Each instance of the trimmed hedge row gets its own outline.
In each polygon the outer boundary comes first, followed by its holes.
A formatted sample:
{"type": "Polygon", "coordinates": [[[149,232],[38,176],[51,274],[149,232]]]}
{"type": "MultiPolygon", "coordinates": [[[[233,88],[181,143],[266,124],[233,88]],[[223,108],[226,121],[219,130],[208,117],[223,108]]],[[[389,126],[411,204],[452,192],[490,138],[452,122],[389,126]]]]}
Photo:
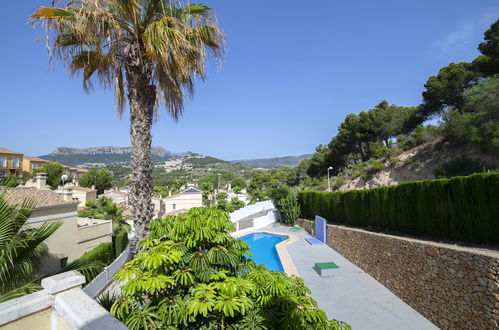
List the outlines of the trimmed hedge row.
{"type": "Polygon", "coordinates": [[[86,252],[80,257],[76,259],[82,262],[99,261],[106,265],[108,265],[114,260],[113,245],[110,241],[107,243],[102,243],[91,250],[86,252]]]}
{"type": "Polygon", "coordinates": [[[447,179],[406,182],[396,186],[341,192],[312,192],[306,191],[300,192],[299,197],[302,217],[310,219],[317,215],[324,217],[330,222],[361,227],[369,227],[376,230],[391,231],[414,235],[425,235],[443,239],[448,239],[466,242],[493,244],[499,244],[499,172],[490,174],[477,174],[465,177],[458,177],[447,179]]]}
{"type": "Polygon", "coordinates": [[[109,265],[114,259],[114,254],[113,245],[112,241],[107,243],[102,243],[91,250],[88,251],[78,258],[72,261],[71,264],[84,265],[94,262],[99,262],[98,266],[93,271],[81,272],[85,275],[86,283],[88,283],[94,279],[99,273],[103,271],[105,266],[109,265]]]}
{"type": "Polygon", "coordinates": [[[117,232],[113,233],[113,243],[114,257],[117,258],[125,248],[128,242],[128,234],[126,230],[118,230],[117,232]]]}

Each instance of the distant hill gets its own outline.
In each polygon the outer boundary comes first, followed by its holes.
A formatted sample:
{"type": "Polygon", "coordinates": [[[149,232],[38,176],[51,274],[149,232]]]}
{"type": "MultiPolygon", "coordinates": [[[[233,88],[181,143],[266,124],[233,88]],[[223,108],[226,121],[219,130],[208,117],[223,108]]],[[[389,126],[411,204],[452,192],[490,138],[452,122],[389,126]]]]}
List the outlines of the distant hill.
{"type": "Polygon", "coordinates": [[[211,166],[215,164],[228,164],[229,162],[213,157],[209,156],[195,155],[191,157],[185,159],[185,163],[187,163],[194,167],[202,167],[211,166]]]}
{"type": "MultiPolygon", "coordinates": [[[[50,154],[41,156],[40,158],[58,162],[70,166],[76,166],[81,165],[88,167],[93,166],[122,165],[131,161],[131,147],[124,147],[108,146],[84,148],[73,148],[60,146],[54,149],[50,154]]],[[[223,160],[208,156],[198,155],[191,152],[179,153],[174,153],[159,146],[152,146],[152,162],[157,163],[169,160],[183,158],[187,156],[193,156],[185,159],[185,162],[195,168],[204,167],[213,167],[216,163],[218,167],[222,166],[239,165],[256,168],[286,168],[293,167],[299,164],[303,159],[310,158],[312,154],[261,159],[236,160],[227,162],[223,160]]]]}
{"type": "Polygon", "coordinates": [[[305,155],[293,156],[277,157],[273,158],[257,159],[237,160],[229,161],[232,163],[246,166],[250,167],[273,168],[290,168],[298,165],[302,160],[307,159],[312,157],[312,154],[303,154],[305,155]]]}
{"type": "MultiPolygon", "coordinates": [[[[78,148],[58,147],[53,150],[50,154],[41,156],[39,157],[47,160],[56,161],[69,166],[76,166],[84,164],[96,164],[101,163],[106,165],[120,163],[130,162],[131,158],[131,147],[102,146],[104,147],[78,148]]],[[[190,152],[182,153],[173,153],[159,146],[152,146],[152,162],[159,162],[184,157],[191,154],[190,152]]]]}

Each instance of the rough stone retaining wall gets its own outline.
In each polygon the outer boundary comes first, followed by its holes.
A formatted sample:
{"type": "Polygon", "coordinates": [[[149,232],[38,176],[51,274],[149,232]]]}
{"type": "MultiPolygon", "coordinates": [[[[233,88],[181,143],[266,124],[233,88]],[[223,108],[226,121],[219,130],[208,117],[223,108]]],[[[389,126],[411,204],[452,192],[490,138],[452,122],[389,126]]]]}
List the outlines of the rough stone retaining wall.
{"type": "MultiPolygon", "coordinates": [[[[449,329],[499,329],[499,252],[495,251],[453,245],[376,233],[342,226],[327,225],[327,244],[372,276],[440,328],[449,329]]],[[[311,221],[299,220],[298,224],[310,233],[311,221]]]]}

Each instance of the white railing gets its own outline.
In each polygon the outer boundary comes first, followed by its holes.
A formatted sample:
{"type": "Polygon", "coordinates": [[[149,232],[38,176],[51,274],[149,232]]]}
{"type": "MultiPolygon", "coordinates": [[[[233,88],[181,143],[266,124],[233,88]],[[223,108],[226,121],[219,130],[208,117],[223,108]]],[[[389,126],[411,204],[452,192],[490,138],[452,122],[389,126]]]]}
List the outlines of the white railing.
{"type": "Polygon", "coordinates": [[[83,289],[84,292],[91,297],[94,298],[104,290],[109,284],[112,280],[112,278],[117,271],[129,260],[130,254],[130,243],[128,243],[122,253],[108,266],[96,277],[87,285],[83,289]]]}

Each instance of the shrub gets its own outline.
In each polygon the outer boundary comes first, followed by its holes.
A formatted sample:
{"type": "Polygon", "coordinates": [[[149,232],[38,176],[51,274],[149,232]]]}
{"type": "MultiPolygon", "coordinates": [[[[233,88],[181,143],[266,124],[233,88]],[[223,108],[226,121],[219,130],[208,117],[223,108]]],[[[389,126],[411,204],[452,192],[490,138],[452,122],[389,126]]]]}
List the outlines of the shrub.
{"type": "Polygon", "coordinates": [[[227,206],[227,210],[228,212],[232,212],[241,208],[245,206],[246,204],[242,201],[237,198],[238,197],[233,197],[227,206]]]}
{"type": "Polygon", "coordinates": [[[431,141],[433,140],[441,134],[440,130],[442,130],[437,126],[430,125],[426,126],[419,125],[408,137],[401,135],[397,136],[397,147],[405,151],[409,150],[415,147],[431,141]]]}
{"type": "Polygon", "coordinates": [[[285,223],[290,225],[294,225],[300,214],[300,206],[298,202],[298,193],[296,189],[290,188],[286,186],[281,187],[272,189],[270,192],[270,196],[273,203],[276,208],[280,211],[284,218],[285,223]]]}
{"type": "Polygon", "coordinates": [[[218,193],[215,198],[216,198],[217,204],[217,208],[224,211],[227,211],[228,203],[227,199],[228,197],[227,193],[221,192],[223,193],[218,193]]]}
{"type": "Polygon", "coordinates": [[[125,248],[128,242],[128,234],[126,230],[121,229],[113,233],[113,244],[114,258],[118,257],[125,248]]]}
{"type": "Polygon", "coordinates": [[[367,172],[369,176],[370,177],[376,173],[381,171],[385,169],[386,167],[385,161],[381,159],[376,159],[378,160],[369,160],[368,162],[369,166],[367,170],[367,172]]]}
{"type": "Polygon", "coordinates": [[[499,204],[496,199],[499,194],[499,173],[491,174],[477,174],[467,177],[457,177],[450,179],[445,179],[408,182],[395,186],[343,192],[300,192],[299,201],[301,208],[301,216],[309,219],[319,215],[337,223],[362,227],[369,227],[377,230],[394,231],[407,234],[432,236],[436,238],[457,240],[467,242],[494,244],[499,244],[499,204]]]}
{"type": "Polygon", "coordinates": [[[105,308],[109,313],[112,306],[119,296],[114,293],[109,291],[108,291],[104,293],[97,298],[97,302],[104,308],[105,308]]]}
{"type": "Polygon", "coordinates": [[[346,178],[344,174],[339,174],[336,178],[336,179],[333,185],[333,189],[337,190],[338,189],[346,183],[346,178]]]}
{"type": "Polygon", "coordinates": [[[474,160],[464,157],[456,157],[449,161],[444,163],[439,164],[434,170],[433,174],[437,178],[448,178],[456,176],[470,175],[470,174],[482,172],[483,168],[482,164],[474,160]]]}
{"type": "Polygon", "coordinates": [[[91,250],[86,252],[80,257],[76,260],[87,261],[99,261],[105,264],[109,264],[113,261],[114,257],[112,246],[111,242],[107,243],[103,243],[99,245],[91,250]]]}
{"type": "Polygon", "coordinates": [[[291,189],[288,195],[279,202],[279,208],[282,213],[287,224],[294,225],[300,214],[300,206],[298,202],[298,194],[295,189],[291,189]]]}
{"type": "Polygon", "coordinates": [[[392,167],[396,166],[398,162],[398,158],[396,157],[392,157],[389,159],[389,163],[391,167],[392,167]]]}
{"type": "Polygon", "coordinates": [[[96,269],[92,272],[84,274],[88,283],[96,276],[103,271],[105,266],[109,265],[114,259],[113,243],[109,242],[110,243],[103,243],[99,245],[91,250],[86,252],[78,258],[72,261],[69,265],[75,265],[82,264],[80,265],[90,264],[97,265],[96,269]]]}

